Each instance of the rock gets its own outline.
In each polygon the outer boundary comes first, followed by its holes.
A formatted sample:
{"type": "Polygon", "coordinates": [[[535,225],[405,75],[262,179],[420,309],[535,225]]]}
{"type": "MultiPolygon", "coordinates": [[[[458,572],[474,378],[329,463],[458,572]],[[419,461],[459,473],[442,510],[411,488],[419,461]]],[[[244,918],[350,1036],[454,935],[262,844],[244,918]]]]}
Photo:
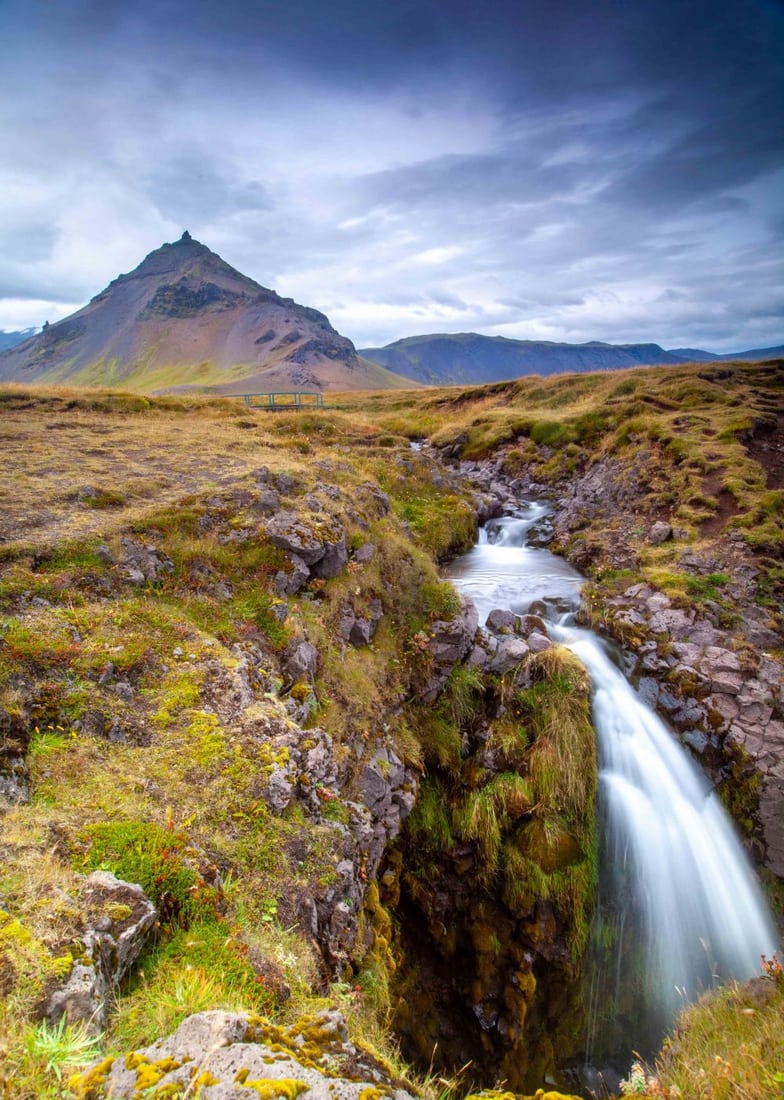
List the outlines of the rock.
{"type": "Polygon", "coordinates": [[[260,493],[257,504],[257,508],[262,515],[271,516],[278,512],[280,505],[280,498],[274,490],[266,489],[260,493]]]}
{"type": "Polygon", "coordinates": [[[380,519],[389,513],[391,507],[389,498],[374,482],[365,482],[361,488],[362,497],[369,502],[373,516],[380,519]]]}
{"type": "Polygon", "coordinates": [[[535,653],[541,652],[546,649],[550,648],[553,644],[547,635],[535,630],[527,637],[526,642],[531,651],[535,653]]]}
{"type": "Polygon", "coordinates": [[[695,617],[693,612],[688,612],[678,609],[668,609],[655,613],[649,621],[650,628],[654,633],[668,635],[675,639],[684,639],[688,637],[695,617]]]}
{"type": "Polygon", "coordinates": [[[196,1093],[210,1100],[240,1100],[255,1091],[264,1096],[299,1096],[303,1100],[364,1100],[381,1093],[393,1100],[414,1100],[410,1093],[396,1087],[378,1062],[348,1042],[346,1024],[338,1011],[323,1012],[285,1030],[244,1013],[206,1011],[186,1018],[174,1034],[144,1049],[94,1065],[77,1077],[76,1089],[96,1100],[110,1097],[114,1100],[135,1100],[140,1094],[145,1069],[155,1066],[155,1090],[161,1095],[190,1095],[195,1079],[201,1081],[196,1093]]]}
{"type": "Polygon", "coordinates": [[[404,765],[394,749],[385,745],[379,745],[370,761],[360,772],[357,785],[363,802],[371,815],[371,831],[364,841],[367,852],[367,875],[375,874],[388,843],[397,836],[402,823],[413,808],[417,788],[415,774],[404,765]]]}
{"type": "Polygon", "coordinates": [[[663,521],[657,521],[652,526],[648,535],[648,541],[653,545],[659,545],[671,539],[673,535],[673,530],[671,525],[663,521]]]}
{"type": "Polygon", "coordinates": [[[470,651],[478,625],[478,614],[475,606],[469,598],[461,594],[461,612],[451,620],[434,622],[431,629],[432,637],[429,644],[430,651],[437,664],[458,664],[470,651]]]}
{"type": "Polygon", "coordinates": [[[357,618],[350,632],[349,639],[350,643],[356,647],[370,644],[376,632],[379,623],[383,615],[381,601],[376,599],[370,602],[368,609],[368,616],[357,618]]]}
{"type": "Polygon", "coordinates": [[[518,666],[526,657],[530,651],[529,644],[517,637],[504,637],[499,642],[498,649],[488,665],[488,671],[496,675],[501,676],[518,666]]]}
{"type": "Polygon", "coordinates": [[[150,936],[157,919],[156,910],[139,885],[120,880],[108,871],[95,871],[85,879],[83,898],[86,910],[85,918],[88,928],[82,939],[84,951],[74,964],[66,981],[50,994],[41,1015],[51,1023],[56,1023],[64,1016],[69,1023],[83,1021],[92,1032],[105,1029],[114,988],[130,970],[150,936]]]}
{"type": "Polygon", "coordinates": [[[12,805],[27,804],[30,799],[30,792],[29,777],[24,757],[20,756],[6,755],[0,762],[1,769],[0,774],[0,804],[4,803],[12,805]]]}
{"type": "Polygon", "coordinates": [[[159,551],[152,545],[143,544],[129,537],[122,537],[121,544],[124,556],[122,562],[122,567],[126,577],[132,584],[139,586],[147,582],[155,582],[164,574],[172,574],[175,569],[173,561],[166,555],[159,551]]]}
{"type": "Polygon", "coordinates": [[[313,566],[312,571],[314,576],[324,579],[330,579],[342,574],[348,561],[348,555],[345,532],[342,530],[338,539],[324,544],[324,553],[320,560],[313,566]]]}
{"type": "Polygon", "coordinates": [[[266,522],[266,532],[270,542],[296,556],[308,566],[312,566],[324,556],[325,550],[323,542],[316,534],[312,528],[298,518],[292,511],[281,511],[266,522]]]}
{"type": "Polygon", "coordinates": [[[30,685],[20,676],[13,682],[18,696],[13,709],[6,709],[0,705],[0,805],[4,802],[14,805],[28,802],[30,797],[29,778],[25,758],[29,744],[32,728],[30,714],[30,685]]]}
{"type": "Polygon", "coordinates": [[[280,473],[274,476],[274,483],[279,492],[284,495],[290,495],[296,488],[298,483],[295,477],[286,473],[280,473]]]}
{"type": "Polygon", "coordinates": [[[547,635],[547,628],[545,623],[541,616],[529,613],[523,615],[517,616],[517,620],[515,630],[520,636],[526,637],[533,632],[537,632],[544,635],[547,635]]]}
{"type": "Polygon", "coordinates": [[[312,644],[306,641],[300,641],[295,643],[285,662],[284,668],[287,676],[293,683],[305,679],[311,682],[315,676],[318,658],[318,651],[312,644]]]}
{"type": "Polygon", "coordinates": [[[365,543],[357,549],[354,554],[354,560],[361,564],[368,562],[374,557],[377,548],[371,543],[365,543]]]}
{"type": "Polygon", "coordinates": [[[509,634],[514,633],[518,617],[512,611],[504,609],[494,609],[488,615],[486,621],[486,628],[496,634],[509,634]]]}
{"type": "Polygon", "coordinates": [[[682,736],[682,740],[698,755],[702,755],[706,750],[710,743],[708,736],[701,730],[697,729],[693,729],[685,732],[682,736]]]}
{"type": "Polygon", "coordinates": [[[281,597],[295,594],[310,580],[310,571],[307,565],[299,555],[292,553],[290,556],[291,568],[290,572],[279,571],[274,577],[274,586],[276,594],[281,597]]]}
{"type": "Polygon", "coordinates": [[[782,645],[782,637],[777,628],[776,620],[767,612],[763,609],[755,606],[745,607],[741,614],[741,625],[746,637],[751,644],[763,650],[778,648],[782,645]]]}

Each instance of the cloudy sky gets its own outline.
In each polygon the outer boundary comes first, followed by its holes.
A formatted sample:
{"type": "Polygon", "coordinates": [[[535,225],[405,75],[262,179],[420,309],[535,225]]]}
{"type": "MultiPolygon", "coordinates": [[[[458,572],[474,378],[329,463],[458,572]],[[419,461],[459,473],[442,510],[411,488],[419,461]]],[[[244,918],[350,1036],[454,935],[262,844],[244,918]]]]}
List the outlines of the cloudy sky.
{"type": "Polygon", "coordinates": [[[16,329],[62,318],[185,228],[240,270],[279,292],[325,311],[337,328],[361,347],[423,332],[476,331],[519,338],[656,342],[722,351],[784,343],[784,4],[777,0],[183,0],[0,0],[0,329],[16,329]]]}

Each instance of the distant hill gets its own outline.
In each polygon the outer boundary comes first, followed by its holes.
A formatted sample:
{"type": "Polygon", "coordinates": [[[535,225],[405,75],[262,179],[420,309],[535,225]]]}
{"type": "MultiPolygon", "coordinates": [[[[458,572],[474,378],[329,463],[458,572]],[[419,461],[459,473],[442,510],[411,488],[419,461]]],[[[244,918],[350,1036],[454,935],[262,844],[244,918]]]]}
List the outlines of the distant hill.
{"type": "Polygon", "coordinates": [[[0,351],[12,348],[32,336],[36,332],[35,328],[29,328],[21,331],[0,331],[0,351]]]}
{"type": "Polygon", "coordinates": [[[281,297],[242,274],[186,232],[180,240],[153,250],[132,273],[121,275],[82,309],[0,354],[0,380],[115,386],[149,392],[198,390],[221,393],[300,389],[374,389],[406,384],[379,366],[359,359],[352,342],[336,332],[324,314],[281,297]]]}
{"type": "Polygon", "coordinates": [[[687,348],[676,348],[668,350],[673,354],[679,356],[690,362],[703,362],[714,361],[722,358],[719,354],[709,352],[701,349],[687,348]]]}
{"type": "Polygon", "coordinates": [[[757,360],[777,357],[784,353],[782,348],[761,349],[724,356],[694,349],[667,350],[654,343],[613,345],[596,341],[580,344],[522,340],[486,336],[474,333],[432,334],[405,338],[385,346],[360,349],[360,354],[398,374],[429,385],[437,385],[502,381],[530,374],[550,375],[557,373],[620,369],[637,366],[734,359],[757,360]]]}
{"type": "Polygon", "coordinates": [[[687,360],[654,344],[613,345],[599,342],[576,344],[520,340],[464,333],[426,335],[406,338],[381,348],[363,348],[361,354],[394,372],[427,384],[482,383],[505,380],[528,374],[549,374],[625,368],[642,365],[683,363],[687,360]]]}
{"type": "Polygon", "coordinates": [[[784,357],[784,345],[778,345],[778,346],[760,349],[755,349],[725,354],[715,357],[725,361],[762,361],[770,359],[775,359],[784,357]]]}

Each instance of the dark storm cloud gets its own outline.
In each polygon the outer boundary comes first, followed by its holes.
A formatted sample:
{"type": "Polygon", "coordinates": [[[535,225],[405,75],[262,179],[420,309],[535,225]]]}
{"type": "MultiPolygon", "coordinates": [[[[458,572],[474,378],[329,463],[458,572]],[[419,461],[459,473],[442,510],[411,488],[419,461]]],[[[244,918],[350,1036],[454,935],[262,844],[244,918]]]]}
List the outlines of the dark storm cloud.
{"type": "Polygon", "coordinates": [[[330,312],[332,321],[360,343],[377,343],[416,331],[478,327],[511,335],[579,339],[654,339],[676,344],[780,343],[784,101],[784,8],[773,0],[638,2],[411,0],[297,0],[146,0],[132,5],[114,0],[6,0],[0,8],[0,187],[0,280],[6,291],[0,327],[37,323],[32,308],[82,302],[150,249],[188,228],[249,275],[330,312]]]}

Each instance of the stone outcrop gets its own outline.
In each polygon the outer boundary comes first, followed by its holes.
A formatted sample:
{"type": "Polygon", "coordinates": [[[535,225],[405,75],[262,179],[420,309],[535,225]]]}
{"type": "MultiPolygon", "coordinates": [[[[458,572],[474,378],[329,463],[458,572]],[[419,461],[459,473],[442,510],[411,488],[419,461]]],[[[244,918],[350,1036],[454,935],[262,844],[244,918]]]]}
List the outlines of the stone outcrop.
{"type": "Polygon", "coordinates": [[[116,1058],[106,1058],[70,1080],[69,1086],[80,1100],[107,1098],[114,1100],[133,1100],[153,1088],[158,1095],[194,1095],[206,1100],[245,1100],[256,1092],[260,1096],[290,1100],[366,1100],[384,1094],[395,1100],[413,1100],[413,1094],[395,1085],[377,1061],[349,1041],[345,1020],[334,1010],[298,1022],[286,1030],[247,1014],[208,1010],[186,1018],[174,1034],[145,1048],[116,1058]]]}
{"type": "Polygon", "coordinates": [[[273,515],[266,523],[266,534],[272,544],[294,555],[318,577],[325,579],[337,576],[344,568],[348,560],[345,531],[341,524],[324,516],[314,520],[303,518],[292,512],[284,510],[273,515]]]}
{"type": "Polygon", "coordinates": [[[443,688],[453,667],[463,661],[471,651],[478,625],[478,614],[475,606],[469,598],[460,595],[461,611],[450,620],[438,620],[431,625],[427,646],[432,662],[432,674],[422,694],[422,702],[431,703],[437,699],[443,688]]]}
{"type": "Polygon", "coordinates": [[[702,760],[720,786],[726,782],[729,804],[740,808],[741,799],[733,788],[742,782],[742,761],[752,764],[759,776],[758,800],[750,791],[755,807],[744,800],[740,824],[755,835],[768,866],[779,875],[784,874],[784,720],[784,668],[781,661],[738,643],[735,637],[719,625],[715,611],[679,607],[648,584],[633,585],[619,595],[602,600],[601,608],[594,608],[592,614],[601,616],[601,626],[631,648],[643,697],[679,731],[683,740],[702,760]]]}
{"type": "Polygon", "coordinates": [[[170,574],[174,572],[174,564],[170,558],[158,550],[154,545],[144,544],[135,539],[124,537],[121,542],[123,551],[122,570],[126,578],[132,585],[139,586],[148,582],[153,583],[157,581],[165,574],[170,574]]]}
{"type": "Polygon", "coordinates": [[[70,1025],[82,1021],[92,1032],[100,1032],[106,1027],[113,993],[119,983],[128,973],[149,939],[157,920],[156,909],[138,885],[122,881],[107,871],[95,871],[84,882],[82,901],[87,928],[67,979],[50,993],[41,1015],[54,1024],[64,1017],[70,1025]]]}

